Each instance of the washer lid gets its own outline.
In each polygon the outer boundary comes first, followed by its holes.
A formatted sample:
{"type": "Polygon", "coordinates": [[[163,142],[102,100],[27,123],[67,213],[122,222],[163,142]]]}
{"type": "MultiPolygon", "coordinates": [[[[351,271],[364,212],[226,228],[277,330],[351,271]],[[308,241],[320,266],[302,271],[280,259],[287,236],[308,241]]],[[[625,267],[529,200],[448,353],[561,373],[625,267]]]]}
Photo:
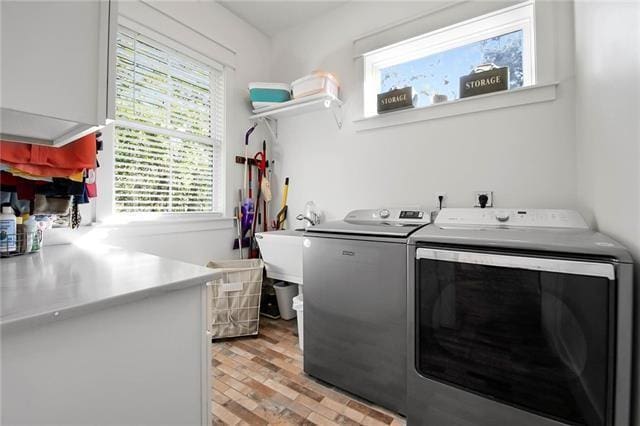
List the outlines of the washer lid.
{"type": "Polygon", "coordinates": [[[404,238],[408,237],[412,233],[430,222],[429,216],[427,212],[420,208],[409,207],[405,208],[384,208],[356,210],[349,212],[343,220],[324,223],[305,229],[310,233],[342,234],[353,235],[362,235],[404,238]]]}
{"type": "Polygon", "coordinates": [[[340,221],[329,222],[306,228],[308,233],[342,234],[357,235],[383,236],[401,238],[405,238],[426,224],[420,223],[405,223],[380,221],[376,222],[370,221],[348,221],[342,220],[340,221]]]}

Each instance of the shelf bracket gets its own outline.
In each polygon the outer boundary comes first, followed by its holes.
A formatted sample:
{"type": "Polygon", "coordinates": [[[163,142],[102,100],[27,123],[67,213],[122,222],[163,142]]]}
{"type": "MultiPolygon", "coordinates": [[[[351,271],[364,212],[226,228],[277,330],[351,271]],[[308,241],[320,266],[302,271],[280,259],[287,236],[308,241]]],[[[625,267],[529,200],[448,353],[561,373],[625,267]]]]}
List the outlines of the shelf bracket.
{"type": "Polygon", "coordinates": [[[274,141],[276,141],[278,137],[277,132],[278,134],[278,122],[276,119],[272,119],[265,117],[263,117],[259,119],[259,120],[264,123],[274,141]]]}
{"type": "Polygon", "coordinates": [[[330,107],[333,115],[334,119],[336,122],[338,129],[341,129],[343,124],[343,113],[342,106],[336,104],[332,102],[330,107]]]}

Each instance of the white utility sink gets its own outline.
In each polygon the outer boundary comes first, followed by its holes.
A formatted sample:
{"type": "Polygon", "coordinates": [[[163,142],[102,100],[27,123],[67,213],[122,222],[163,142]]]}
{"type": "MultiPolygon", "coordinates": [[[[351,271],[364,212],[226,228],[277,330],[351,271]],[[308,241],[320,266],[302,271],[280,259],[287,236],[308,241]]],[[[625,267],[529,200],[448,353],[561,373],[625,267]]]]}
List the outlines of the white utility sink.
{"type": "Polygon", "coordinates": [[[256,236],[262,257],[264,261],[268,277],[273,279],[285,281],[298,284],[303,284],[303,238],[304,230],[282,230],[280,231],[274,231],[257,233],[256,236]]]}

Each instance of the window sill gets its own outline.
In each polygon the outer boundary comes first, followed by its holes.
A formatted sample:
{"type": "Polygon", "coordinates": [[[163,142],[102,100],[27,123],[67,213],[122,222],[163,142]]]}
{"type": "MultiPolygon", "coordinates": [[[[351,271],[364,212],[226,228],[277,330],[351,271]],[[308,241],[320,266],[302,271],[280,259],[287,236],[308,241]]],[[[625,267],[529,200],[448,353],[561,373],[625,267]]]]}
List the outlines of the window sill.
{"type": "Polygon", "coordinates": [[[153,226],[179,224],[188,224],[233,221],[234,217],[226,217],[220,213],[204,213],[200,214],[151,214],[147,215],[135,214],[115,214],[97,222],[96,225],[102,227],[133,227],[144,226],[142,227],[153,226]]]}
{"type": "Polygon", "coordinates": [[[516,89],[449,101],[444,103],[418,108],[398,111],[357,119],[353,121],[355,129],[357,132],[424,121],[480,112],[536,103],[552,101],[556,99],[556,91],[558,82],[549,84],[539,84],[516,89]]]}
{"type": "Polygon", "coordinates": [[[221,214],[195,214],[193,215],[161,215],[146,217],[141,217],[134,215],[116,215],[99,222],[93,226],[99,229],[104,230],[117,234],[122,234],[128,236],[134,236],[157,235],[190,232],[212,231],[233,228],[234,224],[234,218],[230,217],[226,217],[221,214]]]}
{"type": "Polygon", "coordinates": [[[229,230],[234,228],[234,218],[211,214],[209,215],[197,215],[196,217],[182,216],[175,217],[167,216],[144,220],[140,218],[127,219],[121,218],[94,223],[90,225],[82,226],[78,229],[74,230],[66,228],[55,228],[45,232],[45,245],[67,244],[78,241],[103,242],[111,242],[115,239],[117,240],[173,234],[182,234],[186,233],[229,230]]]}

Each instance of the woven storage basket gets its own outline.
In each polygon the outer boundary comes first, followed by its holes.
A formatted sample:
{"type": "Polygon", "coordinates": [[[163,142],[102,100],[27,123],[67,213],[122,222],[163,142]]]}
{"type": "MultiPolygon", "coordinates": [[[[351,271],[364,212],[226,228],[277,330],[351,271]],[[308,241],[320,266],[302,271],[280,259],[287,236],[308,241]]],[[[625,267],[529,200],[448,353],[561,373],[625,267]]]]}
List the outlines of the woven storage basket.
{"type": "Polygon", "coordinates": [[[208,283],[208,319],[213,339],[216,339],[258,334],[259,326],[259,316],[264,262],[259,259],[249,259],[247,260],[214,261],[208,262],[207,267],[218,269],[222,271],[222,278],[208,283]]]}

